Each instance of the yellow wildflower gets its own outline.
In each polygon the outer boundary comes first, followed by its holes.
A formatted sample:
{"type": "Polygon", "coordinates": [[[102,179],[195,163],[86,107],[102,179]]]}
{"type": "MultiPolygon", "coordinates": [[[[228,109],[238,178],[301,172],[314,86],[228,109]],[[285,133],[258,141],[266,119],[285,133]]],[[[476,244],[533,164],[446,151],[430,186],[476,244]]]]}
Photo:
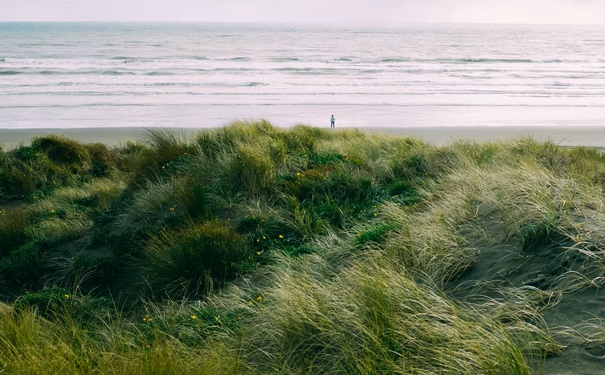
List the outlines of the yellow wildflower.
{"type": "Polygon", "coordinates": [[[70,297],[70,295],[66,294],[65,297],[67,299],[71,298],[70,297]]]}
{"type": "Polygon", "coordinates": [[[283,239],[283,235],[280,234],[279,237],[281,239],[283,239]]]}
{"type": "Polygon", "coordinates": [[[250,306],[254,305],[253,304],[253,301],[249,301],[248,304],[250,306]]]}
{"type": "Polygon", "coordinates": [[[151,322],[154,320],[152,318],[148,318],[148,321],[151,322]]]}
{"type": "Polygon", "coordinates": [[[266,236],[263,236],[263,240],[266,240],[266,236]]]}
{"type": "Polygon", "coordinates": [[[258,250],[257,255],[261,255],[261,252],[259,251],[258,250]]]}
{"type": "Polygon", "coordinates": [[[238,320],[241,320],[241,317],[237,317],[238,320]]]}
{"type": "Polygon", "coordinates": [[[257,300],[262,301],[263,297],[262,296],[258,296],[257,299],[257,300]]]}
{"type": "Polygon", "coordinates": [[[197,316],[196,315],[192,315],[191,318],[191,319],[196,320],[197,318],[197,316]]]}

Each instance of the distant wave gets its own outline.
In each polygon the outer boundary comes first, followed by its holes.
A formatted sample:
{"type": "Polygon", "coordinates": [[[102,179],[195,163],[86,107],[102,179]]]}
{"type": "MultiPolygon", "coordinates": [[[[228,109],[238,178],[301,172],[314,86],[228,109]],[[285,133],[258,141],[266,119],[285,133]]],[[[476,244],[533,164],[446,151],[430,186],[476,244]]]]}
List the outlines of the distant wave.
{"type": "Polygon", "coordinates": [[[253,82],[249,83],[245,86],[252,87],[264,86],[267,85],[261,82],[253,82]]]}
{"type": "Polygon", "coordinates": [[[162,76],[175,75],[175,73],[169,72],[162,72],[155,71],[147,73],[147,75],[152,76],[162,76]]]}
{"type": "Polygon", "coordinates": [[[426,62],[449,63],[551,63],[574,62],[589,62],[587,61],[571,61],[573,60],[566,61],[558,59],[547,59],[543,60],[525,59],[490,58],[445,58],[427,59],[405,58],[384,58],[379,61],[384,63],[395,62],[426,62]]]}
{"type": "Polygon", "coordinates": [[[110,60],[122,60],[123,63],[128,64],[136,63],[141,62],[152,62],[156,60],[157,59],[152,59],[146,58],[144,59],[132,57],[121,57],[120,56],[116,57],[110,58],[110,60]]]}
{"type": "Polygon", "coordinates": [[[410,61],[410,59],[392,58],[388,58],[380,60],[382,62],[406,62],[410,61]]]}
{"type": "Polygon", "coordinates": [[[308,72],[317,70],[319,69],[311,68],[275,68],[271,70],[285,72],[308,72]]]}
{"type": "Polygon", "coordinates": [[[234,61],[248,61],[252,60],[248,57],[235,57],[233,58],[227,59],[225,60],[234,61]]]}
{"type": "Polygon", "coordinates": [[[481,58],[467,58],[465,59],[453,59],[452,61],[456,62],[457,61],[468,63],[530,63],[533,61],[530,59],[503,59],[481,58]]]}
{"type": "Polygon", "coordinates": [[[345,57],[341,57],[343,58],[339,58],[334,61],[336,61],[349,62],[353,60],[345,57]]]}
{"type": "MultiPolygon", "coordinates": [[[[245,68],[216,68],[209,71],[211,71],[221,72],[222,71],[231,71],[235,72],[240,71],[250,71],[255,70],[257,69],[245,68]]],[[[203,69],[198,69],[198,71],[207,71],[209,70],[203,69]]]]}
{"type": "Polygon", "coordinates": [[[276,58],[272,59],[272,61],[279,62],[286,62],[301,61],[297,58],[283,57],[278,57],[280,58],[276,58]]]}
{"type": "MultiPolygon", "coordinates": [[[[99,74],[106,75],[116,75],[114,76],[123,75],[133,75],[138,74],[134,72],[109,70],[103,71],[104,70],[82,71],[53,71],[49,70],[37,71],[23,71],[7,70],[3,70],[5,71],[0,71],[0,75],[17,75],[21,74],[34,75],[91,75],[99,74]]],[[[146,74],[144,73],[137,73],[140,74],[146,74]]]]}
{"type": "Polygon", "coordinates": [[[115,76],[124,75],[132,75],[136,74],[132,72],[127,72],[108,70],[110,71],[103,71],[102,74],[105,75],[115,76]]]}
{"type": "Polygon", "coordinates": [[[23,43],[18,45],[21,46],[34,47],[37,46],[71,46],[70,44],[62,43],[23,43]]]}

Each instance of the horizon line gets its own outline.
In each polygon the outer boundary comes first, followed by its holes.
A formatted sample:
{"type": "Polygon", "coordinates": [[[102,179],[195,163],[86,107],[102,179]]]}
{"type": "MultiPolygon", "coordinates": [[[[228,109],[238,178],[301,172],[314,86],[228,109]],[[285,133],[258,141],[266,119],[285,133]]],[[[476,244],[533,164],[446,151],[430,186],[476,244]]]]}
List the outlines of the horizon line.
{"type": "Polygon", "coordinates": [[[384,23],[370,22],[356,22],[352,21],[334,22],[321,21],[317,22],[311,21],[210,21],[206,20],[194,21],[183,21],[171,20],[167,21],[145,20],[137,20],[139,21],[127,20],[97,21],[78,20],[66,21],[49,20],[43,21],[38,20],[30,21],[26,20],[8,21],[0,20],[0,23],[95,23],[99,24],[108,23],[135,23],[142,24],[146,23],[183,24],[192,24],[196,23],[201,24],[243,24],[286,25],[299,25],[330,26],[334,27],[343,26],[361,26],[384,27],[418,26],[431,25],[468,25],[487,26],[491,25],[508,26],[605,26],[605,23],[525,23],[503,22],[433,22],[429,21],[419,22],[384,23]]]}

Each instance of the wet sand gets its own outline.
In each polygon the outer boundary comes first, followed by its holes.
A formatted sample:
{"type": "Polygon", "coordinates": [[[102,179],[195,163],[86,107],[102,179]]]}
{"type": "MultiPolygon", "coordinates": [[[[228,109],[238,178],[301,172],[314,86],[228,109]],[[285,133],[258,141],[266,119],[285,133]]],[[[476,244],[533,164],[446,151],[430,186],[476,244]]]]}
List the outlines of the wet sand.
{"type": "MultiPolygon", "coordinates": [[[[578,127],[556,126],[558,127],[363,127],[355,128],[363,131],[413,137],[422,139],[435,145],[443,145],[458,140],[471,140],[480,142],[489,141],[501,141],[530,136],[537,140],[550,140],[563,146],[605,147],[605,127],[590,126],[578,127]]],[[[111,145],[118,145],[127,141],[139,141],[145,138],[145,129],[137,127],[114,128],[62,128],[24,129],[0,129],[0,144],[6,148],[11,148],[21,143],[28,144],[33,137],[52,133],[66,136],[84,142],[101,142],[111,145]]],[[[174,130],[180,132],[186,136],[192,136],[199,131],[207,128],[174,128],[174,130]]],[[[338,129],[354,129],[352,128],[335,128],[338,129]]]]}

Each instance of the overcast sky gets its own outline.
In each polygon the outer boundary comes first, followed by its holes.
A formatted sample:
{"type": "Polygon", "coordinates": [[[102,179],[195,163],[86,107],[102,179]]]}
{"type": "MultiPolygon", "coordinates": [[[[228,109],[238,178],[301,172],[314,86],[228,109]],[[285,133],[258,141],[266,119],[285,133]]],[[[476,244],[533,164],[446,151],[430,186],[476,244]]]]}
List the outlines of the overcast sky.
{"type": "Polygon", "coordinates": [[[312,22],[388,24],[427,22],[494,23],[605,24],[605,0],[0,0],[0,21],[205,21],[228,22],[312,22]]]}

